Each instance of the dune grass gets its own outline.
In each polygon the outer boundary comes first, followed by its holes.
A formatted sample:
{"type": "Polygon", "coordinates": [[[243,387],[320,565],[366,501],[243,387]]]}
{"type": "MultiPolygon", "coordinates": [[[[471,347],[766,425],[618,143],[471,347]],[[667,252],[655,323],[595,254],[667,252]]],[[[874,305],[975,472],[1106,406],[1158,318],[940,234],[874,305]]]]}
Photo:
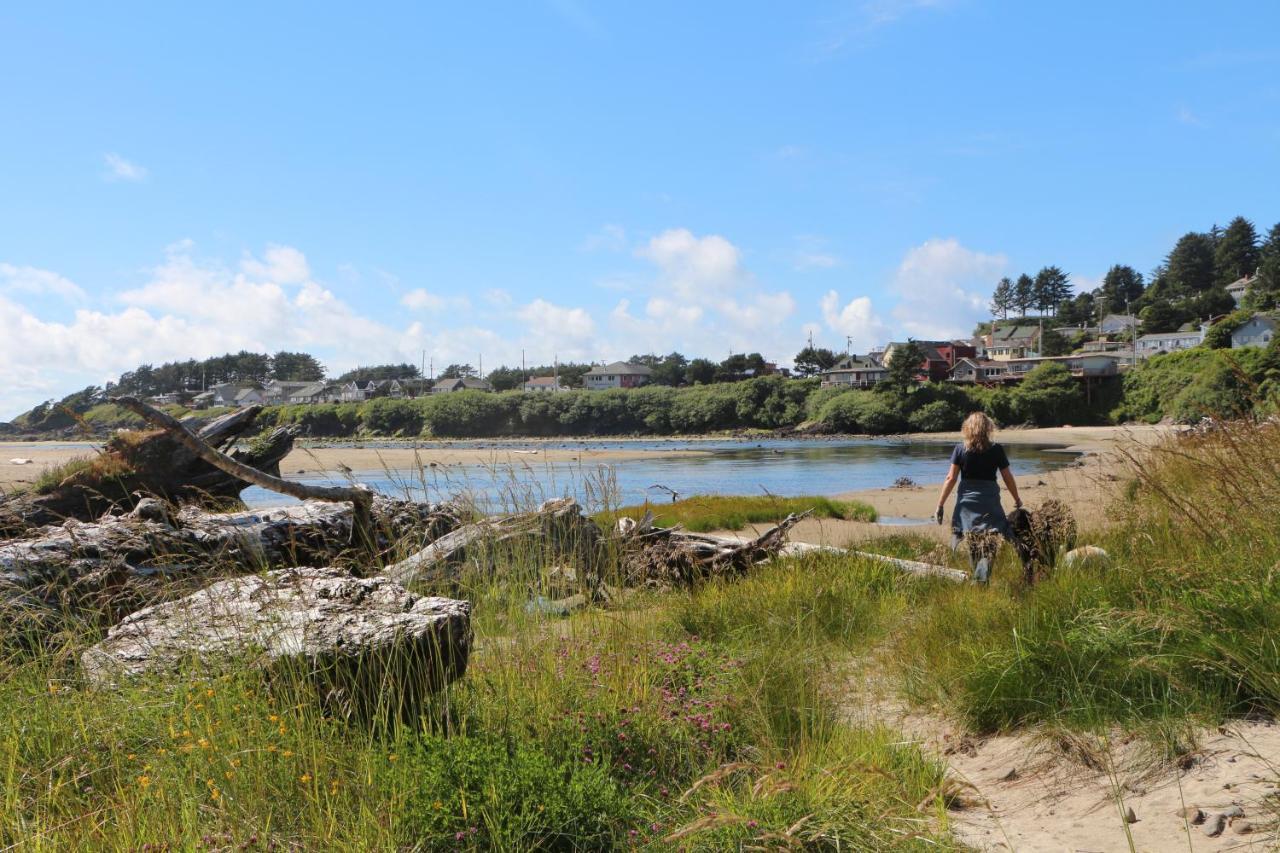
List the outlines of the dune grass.
{"type": "MultiPolygon", "coordinates": [[[[1186,724],[1280,711],[1280,534],[1272,509],[1280,500],[1280,428],[1246,423],[1205,437],[1172,441],[1135,463],[1118,525],[1090,537],[1112,554],[1109,566],[1058,571],[1028,591],[1007,548],[988,588],[912,577],[849,555],[822,553],[776,561],[738,580],[711,582],[691,591],[645,592],[561,620],[524,607],[547,581],[537,554],[501,554],[505,572],[476,571],[431,592],[462,594],[476,603],[476,642],[468,675],[438,695],[420,720],[376,731],[328,718],[281,677],[267,678],[246,668],[90,691],[80,682],[76,656],[95,636],[86,628],[40,650],[18,649],[0,660],[0,844],[42,849],[232,848],[467,850],[804,848],[874,850],[954,849],[946,808],[953,792],[940,764],[890,729],[853,725],[845,696],[855,667],[868,666],[914,701],[942,708],[978,732],[1041,725],[1069,730],[1178,732],[1186,724]]],[[[874,550],[917,559],[936,545],[904,534],[879,541],[874,550]]]]}
{"type": "Polygon", "coordinates": [[[620,517],[642,518],[646,511],[653,511],[655,523],[661,526],[681,525],[692,532],[708,532],[718,530],[740,530],[748,525],[781,521],[789,514],[809,512],[816,518],[839,519],[873,522],[878,518],[875,509],[860,501],[844,501],[821,496],[779,497],[770,495],[746,496],[705,495],[687,498],[670,503],[649,503],[624,507],[600,515],[597,519],[609,526],[620,517]]]}

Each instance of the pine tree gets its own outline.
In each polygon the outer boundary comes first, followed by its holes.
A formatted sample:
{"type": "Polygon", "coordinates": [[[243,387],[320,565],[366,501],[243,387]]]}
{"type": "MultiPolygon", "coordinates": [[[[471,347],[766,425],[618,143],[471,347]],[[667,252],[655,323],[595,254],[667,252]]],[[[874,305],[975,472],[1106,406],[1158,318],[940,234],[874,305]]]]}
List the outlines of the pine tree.
{"type": "Polygon", "coordinates": [[[1048,311],[1056,311],[1057,304],[1070,298],[1072,294],[1069,278],[1066,273],[1056,266],[1050,266],[1041,269],[1034,280],[1033,289],[1035,301],[1035,306],[1042,314],[1048,311]]]}
{"type": "Polygon", "coordinates": [[[1015,295],[1013,282],[1007,277],[1003,277],[998,283],[993,294],[991,302],[991,310],[993,315],[998,315],[1003,319],[1007,318],[1009,310],[1012,306],[1015,295]]]}
{"type": "Polygon", "coordinates": [[[1166,260],[1166,273],[1175,295],[1188,296],[1203,292],[1215,284],[1214,255],[1213,241],[1209,234],[1190,232],[1180,238],[1166,260]]]}
{"type": "Polygon", "coordinates": [[[905,345],[895,348],[889,361],[885,383],[891,388],[904,391],[915,383],[917,374],[921,371],[926,358],[926,353],[922,346],[912,338],[905,345]]]}
{"type": "Polygon", "coordinates": [[[1260,257],[1257,277],[1247,291],[1244,306],[1253,310],[1272,310],[1280,307],[1280,223],[1277,223],[1270,231],[1260,250],[1260,257]]]}
{"type": "Polygon", "coordinates": [[[1014,292],[1013,307],[1016,307],[1020,315],[1025,317],[1035,302],[1035,287],[1034,280],[1026,273],[1020,275],[1014,286],[1014,292]]]}
{"type": "Polygon", "coordinates": [[[1123,313],[1127,307],[1143,295],[1144,288],[1143,275],[1130,266],[1117,264],[1112,266],[1105,275],[1103,282],[1097,293],[1100,317],[1112,313],[1123,313]]]}
{"type": "Polygon", "coordinates": [[[1260,260],[1257,233],[1252,223],[1242,217],[1237,216],[1230,222],[1215,246],[1214,257],[1216,283],[1224,287],[1241,278],[1253,275],[1257,269],[1260,260]]]}

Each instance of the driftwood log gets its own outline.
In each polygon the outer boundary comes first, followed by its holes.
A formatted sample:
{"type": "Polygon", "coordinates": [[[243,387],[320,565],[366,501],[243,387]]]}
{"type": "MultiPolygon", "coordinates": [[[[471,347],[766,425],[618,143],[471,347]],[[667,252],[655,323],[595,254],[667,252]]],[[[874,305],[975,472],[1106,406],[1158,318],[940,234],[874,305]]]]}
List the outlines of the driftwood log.
{"type": "Polygon", "coordinates": [[[105,639],[82,654],[83,669],[90,685],[107,686],[145,674],[175,674],[187,671],[214,674],[248,663],[288,682],[302,684],[325,709],[346,718],[369,721],[397,718],[416,722],[429,695],[464,673],[471,644],[470,603],[415,595],[387,578],[355,578],[343,569],[303,567],[220,581],[184,598],[140,610],[112,628],[105,639]]]}
{"type": "Polygon", "coordinates": [[[383,574],[400,583],[432,583],[452,578],[462,565],[478,566],[489,572],[498,571],[498,558],[516,551],[529,552],[535,550],[550,561],[572,565],[589,589],[598,586],[602,554],[602,534],[596,523],[586,516],[574,499],[549,500],[532,512],[490,517],[462,526],[431,542],[421,550],[383,570],[383,574]]]}
{"type": "Polygon", "coordinates": [[[753,539],[741,540],[688,532],[679,527],[663,528],[654,525],[651,512],[639,520],[620,518],[616,531],[621,560],[622,583],[629,586],[688,586],[710,578],[742,574],[758,563],[780,553],[784,548],[788,531],[809,513],[790,514],[784,520],[753,539]]]}
{"type": "Polygon", "coordinates": [[[115,398],[114,402],[132,411],[166,432],[170,437],[207,464],[230,476],[254,485],[303,500],[348,501],[352,504],[352,542],[371,551],[376,550],[371,515],[372,492],[362,487],[312,486],[284,479],[275,474],[264,472],[223,453],[192,432],[181,422],[169,415],[133,397],[125,396],[115,398]]]}
{"type": "MultiPolygon", "coordinates": [[[[237,499],[250,482],[208,463],[166,430],[122,431],[108,441],[99,453],[44,494],[23,493],[0,499],[0,539],[21,535],[25,531],[70,519],[93,521],[110,512],[131,510],[143,496],[154,496],[181,503],[194,502],[209,506],[237,499]]],[[[278,428],[245,447],[232,450],[232,446],[250,432],[262,407],[252,406],[214,419],[206,423],[190,422],[182,429],[193,429],[203,443],[224,453],[241,465],[270,474],[279,474],[279,462],[292,450],[295,432],[290,428],[278,428]]]]}
{"type": "MultiPolygon", "coordinates": [[[[109,515],[92,524],[71,520],[33,532],[29,537],[0,543],[0,601],[18,601],[62,611],[90,613],[108,623],[165,592],[175,580],[194,581],[218,575],[254,573],[273,568],[343,562],[358,566],[368,557],[365,549],[352,549],[353,511],[349,504],[312,501],[272,509],[215,514],[190,506],[177,510],[155,498],[143,500],[128,515],[109,515]]],[[[439,538],[462,524],[460,511],[451,504],[429,505],[374,496],[371,500],[372,544],[386,552],[439,538]]],[[[189,590],[189,583],[175,585],[189,590]]]]}

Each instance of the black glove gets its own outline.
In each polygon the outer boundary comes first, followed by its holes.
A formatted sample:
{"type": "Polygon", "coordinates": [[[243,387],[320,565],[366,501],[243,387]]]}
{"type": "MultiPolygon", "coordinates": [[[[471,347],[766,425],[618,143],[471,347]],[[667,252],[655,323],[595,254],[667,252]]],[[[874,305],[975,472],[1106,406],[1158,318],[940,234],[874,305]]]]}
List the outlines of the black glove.
{"type": "Polygon", "coordinates": [[[939,505],[936,510],[934,517],[937,524],[942,525],[944,520],[944,506],[939,505]]]}

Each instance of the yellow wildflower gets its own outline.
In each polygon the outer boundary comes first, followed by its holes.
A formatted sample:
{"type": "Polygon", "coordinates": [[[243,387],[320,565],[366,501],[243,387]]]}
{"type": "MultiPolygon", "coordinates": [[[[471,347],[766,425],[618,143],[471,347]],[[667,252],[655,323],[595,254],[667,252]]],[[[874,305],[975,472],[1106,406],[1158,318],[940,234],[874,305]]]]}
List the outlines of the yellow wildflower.
{"type": "Polygon", "coordinates": [[[146,775],[141,775],[136,779],[140,787],[146,789],[151,783],[151,778],[146,775]]]}

